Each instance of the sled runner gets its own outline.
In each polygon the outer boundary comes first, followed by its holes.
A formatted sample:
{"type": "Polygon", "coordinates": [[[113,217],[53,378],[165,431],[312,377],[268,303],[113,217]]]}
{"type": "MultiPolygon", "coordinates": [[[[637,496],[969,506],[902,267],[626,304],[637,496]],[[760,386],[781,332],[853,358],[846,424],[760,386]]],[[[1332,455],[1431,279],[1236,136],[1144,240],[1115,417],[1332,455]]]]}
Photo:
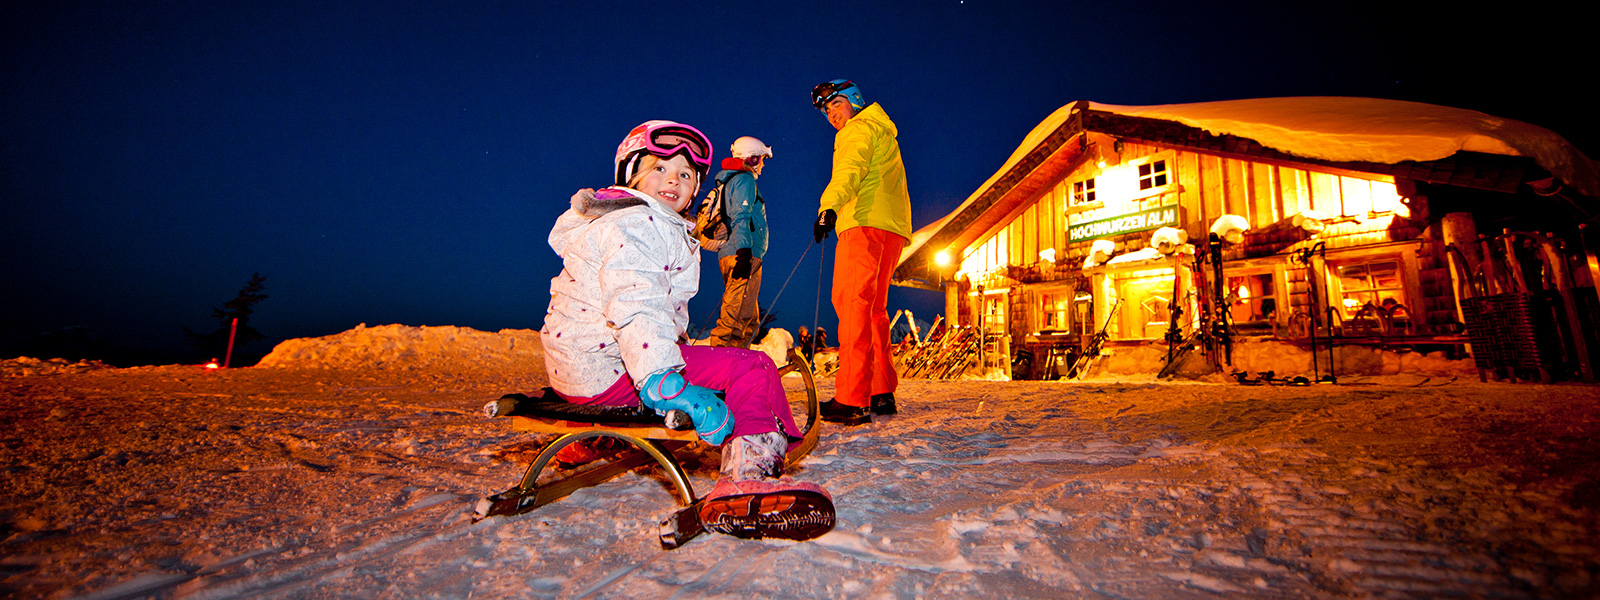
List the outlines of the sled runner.
{"type": "MultiPolygon", "coordinates": [[[[508,394],[500,399],[497,416],[510,416],[515,431],[562,434],[540,451],[517,486],[478,501],[473,521],[493,516],[508,516],[526,513],[589,486],[595,485],[651,462],[657,463],[673,485],[681,508],[660,523],[660,542],[665,549],[677,548],[706,529],[699,517],[702,499],[697,497],[681,461],[688,459],[687,447],[698,439],[692,426],[682,431],[667,428],[662,417],[643,407],[606,407],[569,404],[547,388],[543,396],[531,398],[522,394],[508,394]],[[608,460],[591,462],[550,481],[538,482],[540,476],[562,448],[585,439],[608,437],[626,442],[632,449],[608,460]]],[[[800,353],[790,350],[788,363],[779,369],[780,376],[798,372],[804,383],[804,389],[788,392],[790,406],[803,430],[803,437],[789,447],[784,463],[791,467],[815,448],[820,432],[818,424],[819,408],[811,367],[800,353]]]]}

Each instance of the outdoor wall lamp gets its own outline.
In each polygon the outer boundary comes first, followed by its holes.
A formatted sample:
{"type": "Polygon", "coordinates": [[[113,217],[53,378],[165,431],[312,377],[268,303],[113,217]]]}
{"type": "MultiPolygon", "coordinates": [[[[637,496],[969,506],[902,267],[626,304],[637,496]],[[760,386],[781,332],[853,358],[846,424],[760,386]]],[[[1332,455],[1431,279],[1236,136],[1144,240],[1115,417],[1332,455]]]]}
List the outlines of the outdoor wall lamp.
{"type": "Polygon", "coordinates": [[[1112,147],[1109,151],[1103,144],[1096,143],[1095,148],[1097,156],[1096,166],[1102,170],[1109,166],[1120,164],[1120,157],[1122,144],[1120,140],[1113,142],[1112,147]]]}

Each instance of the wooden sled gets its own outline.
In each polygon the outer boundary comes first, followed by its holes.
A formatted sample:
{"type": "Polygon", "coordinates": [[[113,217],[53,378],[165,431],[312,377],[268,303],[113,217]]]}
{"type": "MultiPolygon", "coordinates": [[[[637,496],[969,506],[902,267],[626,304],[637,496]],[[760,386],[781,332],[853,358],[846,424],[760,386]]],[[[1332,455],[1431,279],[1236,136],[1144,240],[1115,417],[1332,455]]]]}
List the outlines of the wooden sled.
{"type": "MultiPolygon", "coordinates": [[[[693,428],[681,431],[666,428],[661,417],[642,407],[599,407],[568,404],[552,393],[537,399],[514,393],[502,398],[503,415],[509,414],[514,431],[561,434],[540,451],[516,487],[480,500],[476,506],[474,522],[493,516],[509,516],[525,513],[566,496],[579,489],[598,484],[653,461],[672,482],[681,508],[661,523],[660,542],[665,549],[676,548],[703,531],[698,516],[699,499],[680,461],[688,454],[687,447],[699,440],[693,428]],[[585,465],[554,480],[539,483],[537,479],[561,449],[573,443],[595,437],[612,437],[629,443],[634,449],[614,458],[585,465]]],[[[786,466],[793,466],[817,446],[819,407],[812,370],[802,355],[791,350],[788,363],[779,369],[780,376],[798,372],[804,383],[804,390],[788,391],[789,403],[804,436],[787,451],[786,466]]]]}

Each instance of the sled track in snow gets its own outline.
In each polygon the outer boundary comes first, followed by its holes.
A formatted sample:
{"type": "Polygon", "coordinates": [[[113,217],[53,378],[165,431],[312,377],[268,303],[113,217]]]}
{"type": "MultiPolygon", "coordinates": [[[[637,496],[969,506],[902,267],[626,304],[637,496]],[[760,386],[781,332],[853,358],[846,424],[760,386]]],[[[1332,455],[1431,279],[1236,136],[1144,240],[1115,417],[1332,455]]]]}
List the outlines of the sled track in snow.
{"type": "Polygon", "coordinates": [[[270,548],[259,549],[224,559],[190,573],[140,578],[80,596],[80,600],[128,600],[177,591],[182,597],[199,599],[279,596],[345,576],[362,567],[434,543],[454,540],[470,532],[471,497],[453,494],[434,494],[401,511],[341,528],[337,532],[341,538],[351,541],[334,548],[315,549],[316,533],[270,548]],[[379,531],[389,525],[399,532],[390,534],[379,531]]]}

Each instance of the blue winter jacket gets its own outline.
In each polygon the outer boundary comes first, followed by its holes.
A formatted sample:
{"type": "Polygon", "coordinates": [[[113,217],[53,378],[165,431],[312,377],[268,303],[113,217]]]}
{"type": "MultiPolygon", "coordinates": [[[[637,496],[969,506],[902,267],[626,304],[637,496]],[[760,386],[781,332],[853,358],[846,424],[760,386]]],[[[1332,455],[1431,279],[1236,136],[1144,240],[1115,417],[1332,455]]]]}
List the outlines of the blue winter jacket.
{"type": "Polygon", "coordinates": [[[722,197],[725,215],[730,227],[729,239],[718,251],[719,258],[733,256],[742,248],[751,248],[752,258],[763,258],[768,247],[768,227],[764,201],[760,195],[754,174],[744,170],[723,170],[716,176],[715,181],[727,181],[722,197]]]}

